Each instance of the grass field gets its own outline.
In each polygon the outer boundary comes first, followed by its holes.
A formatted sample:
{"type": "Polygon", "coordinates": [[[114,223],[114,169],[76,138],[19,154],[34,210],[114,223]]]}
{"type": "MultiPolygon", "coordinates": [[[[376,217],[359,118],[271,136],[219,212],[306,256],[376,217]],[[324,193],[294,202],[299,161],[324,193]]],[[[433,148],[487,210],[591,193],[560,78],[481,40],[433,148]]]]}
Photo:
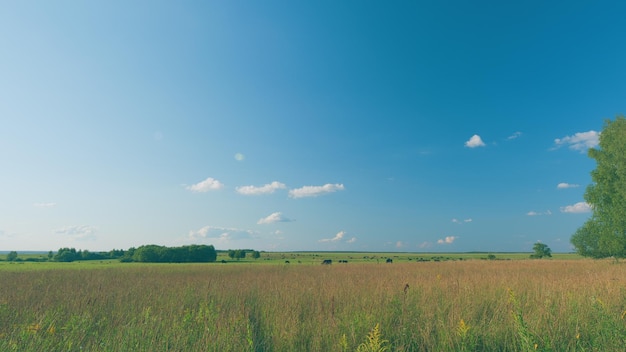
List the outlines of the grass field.
{"type": "Polygon", "coordinates": [[[282,253],[268,259],[248,260],[225,264],[147,264],[100,261],[77,263],[0,263],[0,351],[357,351],[382,350],[385,346],[388,351],[623,351],[626,343],[626,264],[579,259],[523,260],[478,260],[418,261],[403,254],[378,254],[380,258],[394,257],[393,265],[367,258],[373,254],[341,253],[282,253]],[[348,257],[349,264],[318,265],[322,259],[348,257]]]}

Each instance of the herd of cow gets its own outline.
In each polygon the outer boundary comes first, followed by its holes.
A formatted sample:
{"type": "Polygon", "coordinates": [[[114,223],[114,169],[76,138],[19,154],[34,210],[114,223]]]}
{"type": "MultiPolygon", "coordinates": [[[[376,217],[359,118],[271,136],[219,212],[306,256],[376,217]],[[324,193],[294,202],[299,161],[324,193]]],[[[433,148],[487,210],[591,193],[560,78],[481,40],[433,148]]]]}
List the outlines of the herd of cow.
{"type": "MultiPolygon", "coordinates": [[[[322,265],[328,265],[332,264],[332,260],[330,259],[326,259],[322,261],[322,265]]],[[[393,260],[391,258],[387,258],[386,261],[386,263],[393,263],[393,260]]],[[[339,263],[348,263],[348,261],[346,260],[339,260],[339,263]]]]}

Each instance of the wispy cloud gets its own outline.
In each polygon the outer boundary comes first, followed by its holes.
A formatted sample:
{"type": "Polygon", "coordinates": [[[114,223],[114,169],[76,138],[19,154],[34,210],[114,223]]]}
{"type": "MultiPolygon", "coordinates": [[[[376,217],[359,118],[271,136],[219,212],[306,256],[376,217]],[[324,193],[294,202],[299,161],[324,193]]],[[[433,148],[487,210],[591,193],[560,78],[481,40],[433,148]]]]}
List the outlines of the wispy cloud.
{"type": "MultiPolygon", "coordinates": [[[[343,241],[346,233],[345,231],[340,231],[332,238],[321,239],[317,242],[338,242],[343,241]]],[[[353,237],[349,239],[343,242],[347,243],[352,243],[356,242],[356,237],[353,237]]]]}
{"type": "Polygon", "coordinates": [[[454,218],[452,220],[453,223],[461,224],[464,223],[469,223],[473,221],[473,219],[472,218],[468,218],[461,221],[461,220],[454,218]]]}
{"type": "Polygon", "coordinates": [[[529,216],[537,216],[548,215],[552,215],[552,212],[549,210],[545,211],[547,212],[542,212],[530,211],[525,215],[529,216]]]}
{"type": "Polygon", "coordinates": [[[290,219],[283,216],[281,212],[274,212],[268,216],[259,220],[256,224],[269,224],[279,222],[290,222],[294,221],[290,219]]]}
{"type": "Polygon", "coordinates": [[[239,193],[245,195],[261,195],[274,193],[278,189],[284,189],[286,188],[285,184],[275,181],[274,182],[258,187],[252,185],[248,186],[237,187],[236,190],[239,193]]]}
{"type": "Polygon", "coordinates": [[[475,134],[469,140],[465,142],[465,147],[472,148],[481,147],[485,146],[485,144],[482,140],[480,136],[475,134]]]}
{"type": "Polygon", "coordinates": [[[288,195],[292,198],[315,197],[323,194],[332,193],[338,191],[344,190],[344,184],[326,184],[322,186],[306,186],[299,188],[290,190],[288,195]]]}
{"type": "Polygon", "coordinates": [[[75,225],[71,226],[67,226],[54,230],[54,233],[62,235],[65,235],[77,240],[88,240],[95,239],[96,228],[94,226],[84,225],[75,225]]]}
{"type": "Polygon", "coordinates": [[[561,212],[566,213],[586,213],[591,211],[591,208],[589,204],[585,202],[578,202],[578,203],[571,205],[565,206],[560,208],[561,212]]]}
{"type": "Polygon", "coordinates": [[[507,140],[513,140],[519,138],[522,134],[522,132],[518,132],[520,131],[514,133],[508,137],[507,136],[507,140]]]}
{"type": "Polygon", "coordinates": [[[596,147],[599,143],[599,137],[600,133],[593,130],[591,130],[587,132],[580,132],[573,135],[555,139],[554,141],[555,145],[553,149],[557,149],[563,146],[568,146],[569,149],[576,150],[584,153],[587,149],[596,147]]]}
{"type": "Polygon", "coordinates": [[[418,248],[423,249],[429,248],[432,247],[432,243],[427,241],[425,241],[418,245],[418,248]]]}
{"type": "Polygon", "coordinates": [[[223,244],[228,243],[234,241],[252,239],[257,235],[254,231],[234,228],[229,228],[210,226],[205,226],[195,231],[190,231],[188,236],[190,240],[200,240],[207,239],[216,240],[218,243],[223,244]]]}
{"type": "Polygon", "coordinates": [[[245,156],[241,153],[236,153],[234,156],[235,160],[239,161],[243,161],[245,158],[245,156]]]}
{"type": "Polygon", "coordinates": [[[443,239],[440,239],[436,242],[439,244],[451,244],[459,237],[453,236],[448,236],[443,239]]]}
{"type": "Polygon", "coordinates": [[[38,203],[34,203],[33,206],[39,208],[48,208],[55,207],[57,204],[53,202],[42,202],[38,203]]]}
{"type": "Polygon", "coordinates": [[[580,187],[580,185],[576,184],[563,183],[559,183],[557,186],[557,189],[561,189],[574,188],[580,187]]]}
{"type": "Polygon", "coordinates": [[[397,241],[395,245],[397,249],[398,248],[402,248],[407,246],[406,245],[405,243],[401,241],[397,241]]]}
{"type": "Polygon", "coordinates": [[[219,181],[213,178],[209,177],[208,178],[198,183],[186,187],[186,190],[187,189],[194,192],[202,193],[214,190],[218,190],[224,187],[224,185],[219,181]]]}

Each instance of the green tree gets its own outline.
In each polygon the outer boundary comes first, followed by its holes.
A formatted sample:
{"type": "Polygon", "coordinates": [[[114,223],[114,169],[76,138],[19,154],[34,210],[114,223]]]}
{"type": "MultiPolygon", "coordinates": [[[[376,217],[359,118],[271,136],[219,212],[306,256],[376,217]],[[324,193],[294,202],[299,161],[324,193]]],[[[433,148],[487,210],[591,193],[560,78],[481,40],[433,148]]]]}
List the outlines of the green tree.
{"type": "Polygon", "coordinates": [[[54,260],[60,262],[72,262],[81,258],[75,248],[60,248],[54,258],[54,260]]]}
{"type": "Polygon", "coordinates": [[[546,257],[552,257],[551,253],[551,249],[545,244],[540,242],[538,242],[534,244],[533,249],[534,253],[529,257],[533,258],[538,259],[546,257]]]}
{"type": "Polygon", "coordinates": [[[587,257],[598,258],[614,257],[616,259],[626,257],[626,118],[619,116],[613,121],[606,120],[599,138],[599,148],[591,148],[587,154],[596,161],[596,169],[591,172],[592,184],[587,187],[584,197],[586,202],[591,206],[592,215],[575,233],[570,240],[576,249],[577,253],[587,257]]]}
{"type": "Polygon", "coordinates": [[[9,261],[15,261],[18,257],[18,253],[16,251],[12,251],[8,253],[7,256],[6,260],[9,261]]]}
{"type": "Polygon", "coordinates": [[[253,259],[257,259],[261,257],[259,256],[261,256],[259,251],[253,251],[252,253],[252,257],[253,259]]]}
{"type": "Polygon", "coordinates": [[[232,249],[228,250],[228,256],[232,259],[238,259],[236,260],[242,259],[246,257],[246,251],[242,249],[239,249],[235,250],[232,249]]]}

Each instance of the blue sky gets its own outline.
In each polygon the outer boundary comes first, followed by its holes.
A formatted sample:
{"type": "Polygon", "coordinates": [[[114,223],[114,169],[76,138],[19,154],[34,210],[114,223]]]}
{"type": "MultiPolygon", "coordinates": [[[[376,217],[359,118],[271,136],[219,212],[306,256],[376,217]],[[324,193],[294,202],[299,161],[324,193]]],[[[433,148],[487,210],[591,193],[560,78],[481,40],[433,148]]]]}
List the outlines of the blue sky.
{"type": "Polygon", "coordinates": [[[534,242],[541,241],[557,252],[570,251],[569,237],[591,215],[582,198],[595,162],[586,156],[587,148],[595,146],[604,120],[626,112],[625,2],[561,1],[409,1],[387,2],[361,1],[90,1],[15,1],[4,4],[0,17],[0,250],[54,250],[65,246],[98,251],[152,244],[166,245],[213,244],[217,249],[400,251],[530,251],[534,242]]]}

